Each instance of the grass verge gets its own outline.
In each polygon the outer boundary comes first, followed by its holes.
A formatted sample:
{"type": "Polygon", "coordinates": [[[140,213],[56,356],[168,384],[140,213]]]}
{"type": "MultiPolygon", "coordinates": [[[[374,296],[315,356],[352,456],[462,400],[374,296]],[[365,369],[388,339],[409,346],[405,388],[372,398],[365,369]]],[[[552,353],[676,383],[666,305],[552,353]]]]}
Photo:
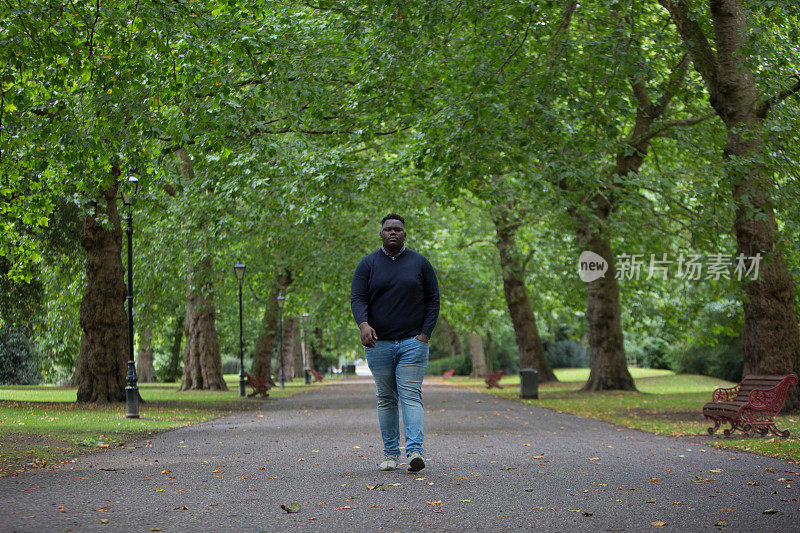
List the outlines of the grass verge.
{"type": "Polygon", "coordinates": [[[285,389],[274,388],[270,390],[270,398],[239,398],[238,393],[238,375],[225,375],[229,391],[195,391],[177,392],[178,383],[142,383],[138,384],[143,401],[139,407],[140,419],[125,418],[125,403],[104,405],[76,403],[76,389],[51,386],[0,386],[0,476],[66,461],[77,456],[149,437],[160,432],[217,418],[238,411],[256,409],[266,401],[294,394],[310,387],[297,380],[287,383],[285,389]]]}
{"type": "Polygon", "coordinates": [[[639,392],[615,391],[592,393],[579,392],[588,377],[589,369],[555,369],[559,382],[539,385],[539,399],[519,400],[519,375],[504,377],[500,382],[504,389],[487,389],[483,380],[456,376],[447,381],[455,385],[466,387],[558,411],[601,420],[622,426],[662,435],[703,437],[708,445],[739,449],[800,462],[800,416],[780,414],[776,418],[776,425],[781,429],[788,429],[793,437],[787,439],[771,438],[747,438],[740,433],[728,439],[721,437],[709,437],[706,430],[710,425],[701,414],[702,406],[709,401],[713,390],[718,387],[733,387],[735,383],[700,375],[676,375],[670,371],[630,368],[639,392]]]}

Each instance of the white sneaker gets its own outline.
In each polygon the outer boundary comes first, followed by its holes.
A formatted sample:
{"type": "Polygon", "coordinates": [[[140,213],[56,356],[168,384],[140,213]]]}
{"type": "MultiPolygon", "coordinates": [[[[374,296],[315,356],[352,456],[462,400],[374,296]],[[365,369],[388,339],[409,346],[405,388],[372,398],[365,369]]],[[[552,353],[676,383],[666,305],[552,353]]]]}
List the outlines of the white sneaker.
{"type": "Polygon", "coordinates": [[[419,471],[425,468],[425,462],[422,456],[418,451],[415,451],[408,455],[409,463],[408,471],[414,473],[419,471]]]}
{"type": "Polygon", "coordinates": [[[385,455],[383,461],[379,464],[379,469],[383,471],[389,471],[397,469],[398,465],[398,456],[389,455],[385,455]]]}

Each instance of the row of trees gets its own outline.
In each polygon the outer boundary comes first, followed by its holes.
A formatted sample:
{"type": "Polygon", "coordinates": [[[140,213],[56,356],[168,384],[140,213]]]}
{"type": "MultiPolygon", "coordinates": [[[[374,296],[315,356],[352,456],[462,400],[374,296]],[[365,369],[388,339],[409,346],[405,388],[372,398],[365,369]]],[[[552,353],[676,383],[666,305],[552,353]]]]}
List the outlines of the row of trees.
{"type": "MultiPolygon", "coordinates": [[[[623,327],[674,343],[705,335],[691,327],[693,317],[708,303],[737,300],[745,372],[783,373],[800,371],[800,341],[795,294],[798,258],[790,244],[797,233],[797,141],[800,8],[774,0],[614,0],[607,2],[441,2],[259,1],[243,6],[224,0],[181,2],[48,3],[20,0],[2,16],[2,101],[0,105],[0,192],[4,215],[0,248],[4,278],[3,323],[27,325],[51,360],[68,364],[78,350],[74,377],[80,401],[121,401],[127,343],[118,192],[130,174],[145,185],[136,207],[139,344],[185,336],[181,389],[223,388],[220,343],[233,345],[233,321],[217,319],[218,306],[234,317],[231,263],[241,258],[248,266],[248,330],[258,332],[252,345],[252,373],[270,377],[277,322],[276,295],[286,293],[288,315],[311,312],[316,337],[329,344],[347,328],[349,278],[358,260],[377,244],[378,220],[389,210],[408,214],[411,244],[434,260],[442,284],[444,328],[472,336],[513,328],[520,366],[538,368],[542,381],[556,379],[544,356],[540,327],[571,323],[586,331],[592,359],[587,390],[634,388],[626,363],[623,327]],[[683,280],[670,277],[619,281],[621,253],[663,257],[696,254],[761,257],[758,279],[683,280]],[[607,275],[584,286],[575,273],[576,257],[586,249],[609,263],[607,275]],[[72,313],[80,301],[80,332],[72,313]]],[[[800,409],[800,394],[791,392],[788,406],[800,409]]]]}

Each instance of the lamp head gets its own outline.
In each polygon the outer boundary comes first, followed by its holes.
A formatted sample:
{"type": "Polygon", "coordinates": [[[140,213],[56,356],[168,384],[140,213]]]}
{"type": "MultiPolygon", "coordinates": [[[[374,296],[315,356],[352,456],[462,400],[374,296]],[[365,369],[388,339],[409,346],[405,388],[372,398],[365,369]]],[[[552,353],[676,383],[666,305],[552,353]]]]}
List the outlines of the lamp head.
{"type": "Polygon", "coordinates": [[[234,266],[235,273],[238,280],[241,283],[243,280],[246,268],[244,264],[240,261],[237,261],[237,262],[234,266]]]}
{"type": "Polygon", "coordinates": [[[279,291],[279,295],[277,297],[277,302],[279,310],[282,310],[285,301],[285,297],[283,296],[282,291],[279,291]]]}
{"type": "Polygon", "coordinates": [[[128,182],[127,186],[123,185],[120,193],[123,204],[127,208],[131,207],[139,188],[139,180],[134,176],[129,176],[127,180],[128,182]]]}

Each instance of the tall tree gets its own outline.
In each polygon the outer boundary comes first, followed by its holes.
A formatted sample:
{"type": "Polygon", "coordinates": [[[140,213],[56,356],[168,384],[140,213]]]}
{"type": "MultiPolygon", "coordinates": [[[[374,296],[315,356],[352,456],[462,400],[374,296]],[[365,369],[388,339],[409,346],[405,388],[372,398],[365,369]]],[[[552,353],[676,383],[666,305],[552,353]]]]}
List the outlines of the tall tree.
{"type": "MultiPolygon", "coordinates": [[[[795,302],[794,283],[783,253],[777,245],[778,230],[775,218],[773,182],[766,164],[768,148],[763,131],[765,118],[776,104],[800,90],[800,81],[774,94],[766,94],[758,87],[751,63],[747,59],[748,41],[752,26],[749,18],[755,16],[741,0],[709,0],[707,14],[694,9],[686,0],[659,0],[660,4],[668,11],[693,60],[693,65],[705,82],[711,105],[725,124],[727,137],[723,153],[736,211],[734,226],[738,253],[745,258],[761,257],[759,279],[744,282],[744,320],[741,337],[746,373],[771,374],[800,372],[800,330],[795,302]],[[711,25],[703,24],[709,15],[711,25]]],[[[800,390],[792,387],[787,395],[786,410],[800,411],[800,390]]]]}

